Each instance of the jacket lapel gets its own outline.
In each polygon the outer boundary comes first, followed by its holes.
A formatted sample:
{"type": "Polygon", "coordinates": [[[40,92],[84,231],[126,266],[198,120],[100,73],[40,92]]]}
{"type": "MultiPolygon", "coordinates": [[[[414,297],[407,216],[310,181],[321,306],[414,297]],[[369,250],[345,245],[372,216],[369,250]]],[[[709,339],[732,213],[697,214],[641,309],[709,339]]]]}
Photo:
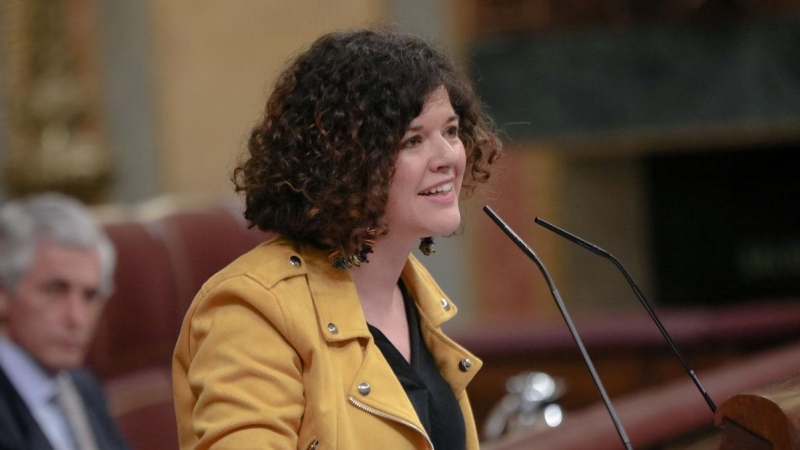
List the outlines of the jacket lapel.
{"type": "Polygon", "coordinates": [[[119,439],[119,432],[115,423],[111,420],[107,410],[102,388],[97,380],[91,375],[83,369],[76,369],[70,373],[83,402],[87,418],[93,435],[98,447],[103,450],[126,448],[125,444],[119,439]]]}
{"type": "Polygon", "coordinates": [[[11,383],[4,371],[0,367],[0,431],[0,450],[10,449],[39,450],[53,450],[27,406],[11,383]]]}
{"type": "Polygon", "coordinates": [[[344,353],[343,357],[336,359],[344,362],[343,366],[337,368],[343,379],[351,403],[355,402],[389,416],[393,419],[405,422],[420,430],[424,429],[400,383],[378,347],[374,343],[363,313],[353,281],[348,271],[333,268],[324,255],[306,255],[305,262],[309,264],[308,283],[317,315],[319,331],[330,346],[339,348],[335,351],[344,353]]]}
{"type": "Polygon", "coordinates": [[[457,397],[461,394],[482,366],[482,361],[443,334],[440,327],[457,314],[457,308],[444,293],[432,277],[422,265],[413,255],[409,255],[409,259],[402,273],[402,278],[409,292],[415,300],[418,309],[420,313],[420,325],[425,343],[434,358],[443,377],[450,385],[457,397]],[[469,367],[464,367],[461,363],[469,359],[469,367]]]}
{"type": "MultiPolygon", "coordinates": [[[[367,326],[354,284],[348,271],[333,268],[323,253],[304,246],[301,253],[302,262],[307,265],[307,281],[316,313],[320,335],[338,352],[344,353],[338,360],[347,362],[337,369],[348,384],[346,388],[351,401],[403,422],[419,430],[424,430],[409,399],[380,350],[375,344],[367,326]]],[[[425,342],[436,361],[444,378],[451,386],[458,397],[482,365],[481,361],[445,336],[439,329],[443,323],[455,316],[457,309],[449,300],[421,264],[411,254],[402,274],[403,282],[415,300],[420,313],[420,324],[425,342]],[[468,358],[472,364],[471,370],[462,371],[459,363],[468,358]]]]}
{"type": "Polygon", "coordinates": [[[323,255],[319,254],[304,258],[309,267],[307,275],[308,283],[317,316],[321,334],[329,342],[340,342],[358,338],[370,338],[371,336],[349,271],[334,268],[323,255]]]}

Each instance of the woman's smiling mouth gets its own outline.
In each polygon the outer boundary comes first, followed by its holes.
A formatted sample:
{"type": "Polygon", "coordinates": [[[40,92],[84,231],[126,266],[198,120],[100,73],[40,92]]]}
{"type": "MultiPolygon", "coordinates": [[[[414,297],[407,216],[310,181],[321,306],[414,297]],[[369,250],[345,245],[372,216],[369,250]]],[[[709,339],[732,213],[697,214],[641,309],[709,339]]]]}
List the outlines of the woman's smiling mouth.
{"type": "Polygon", "coordinates": [[[425,191],[420,192],[419,195],[429,196],[434,195],[440,195],[448,193],[453,189],[453,182],[448,182],[441,185],[437,186],[425,191]]]}

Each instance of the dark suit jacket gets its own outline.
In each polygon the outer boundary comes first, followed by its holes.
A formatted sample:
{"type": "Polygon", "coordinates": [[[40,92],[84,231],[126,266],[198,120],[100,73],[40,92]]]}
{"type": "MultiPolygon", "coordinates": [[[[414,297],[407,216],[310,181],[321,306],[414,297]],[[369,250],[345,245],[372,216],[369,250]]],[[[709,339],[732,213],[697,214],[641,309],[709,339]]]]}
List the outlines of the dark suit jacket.
{"type": "MultiPolygon", "coordinates": [[[[4,372],[0,367],[0,450],[52,450],[51,446],[24,402],[4,372]]],[[[77,389],[84,401],[88,417],[97,442],[99,450],[127,450],[128,447],[117,426],[107,410],[106,399],[100,384],[87,370],[77,369],[70,372],[77,389]]]]}

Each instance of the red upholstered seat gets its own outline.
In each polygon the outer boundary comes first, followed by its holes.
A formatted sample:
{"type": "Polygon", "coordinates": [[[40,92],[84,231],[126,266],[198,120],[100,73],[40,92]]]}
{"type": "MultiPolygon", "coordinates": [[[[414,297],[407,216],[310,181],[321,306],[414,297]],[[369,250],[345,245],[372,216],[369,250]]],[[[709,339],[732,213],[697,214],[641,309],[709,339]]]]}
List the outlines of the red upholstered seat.
{"type": "Polygon", "coordinates": [[[270,236],[255,229],[248,229],[241,213],[241,206],[235,201],[201,204],[165,197],[134,206],[111,209],[107,219],[99,212],[104,228],[117,249],[118,261],[114,279],[116,288],[101,317],[94,342],[86,363],[105,384],[111,411],[134,450],[172,450],[177,448],[177,434],[171,390],[171,361],[174,347],[186,310],[204,281],[233,260],[270,236]]]}
{"type": "Polygon", "coordinates": [[[93,346],[86,362],[101,379],[106,380],[143,368],[169,365],[178,331],[175,325],[180,314],[175,303],[176,293],[173,270],[163,241],[149,230],[147,224],[135,221],[107,225],[105,229],[117,249],[118,261],[115,276],[115,292],[109,300],[99,321],[93,346]]]}
{"type": "Polygon", "coordinates": [[[239,256],[257,245],[270,236],[255,229],[248,229],[241,217],[241,213],[223,205],[218,205],[209,209],[200,211],[181,211],[164,216],[151,224],[153,230],[163,241],[175,276],[174,283],[177,296],[177,305],[181,312],[181,318],[203,283],[215,273],[239,256]]]}
{"type": "Polygon", "coordinates": [[[164,366],[132,372],[116,378],[106,384],[111,411],[127,441],[133,449],[176,449],[178,444],[171,385],[171,371],[164,366]]]}

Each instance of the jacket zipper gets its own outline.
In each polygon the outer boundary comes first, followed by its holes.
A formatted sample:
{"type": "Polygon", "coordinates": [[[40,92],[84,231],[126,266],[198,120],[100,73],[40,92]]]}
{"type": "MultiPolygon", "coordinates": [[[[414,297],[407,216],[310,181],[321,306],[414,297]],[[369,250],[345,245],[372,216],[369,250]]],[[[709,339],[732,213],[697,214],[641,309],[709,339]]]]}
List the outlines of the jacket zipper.
{"type": "Polygon", "coordinates": [[[410,428],[421,434],[427,440],[431,450],[434,450],[433,443],[425,432],[412,423],[371,408],[359,402],[351,396],[348,397],[351,404],[364,411],[377,416],[400,424],[410,428]]]}

